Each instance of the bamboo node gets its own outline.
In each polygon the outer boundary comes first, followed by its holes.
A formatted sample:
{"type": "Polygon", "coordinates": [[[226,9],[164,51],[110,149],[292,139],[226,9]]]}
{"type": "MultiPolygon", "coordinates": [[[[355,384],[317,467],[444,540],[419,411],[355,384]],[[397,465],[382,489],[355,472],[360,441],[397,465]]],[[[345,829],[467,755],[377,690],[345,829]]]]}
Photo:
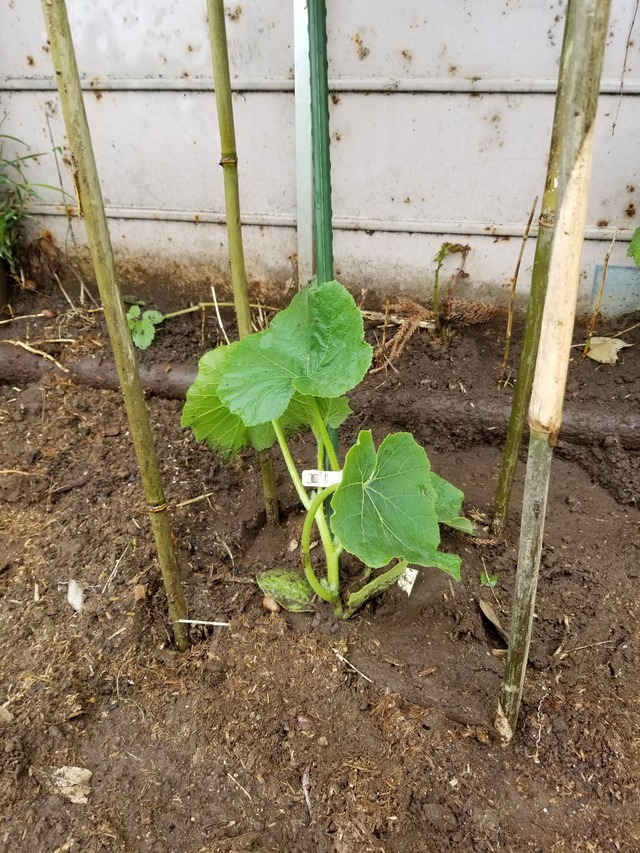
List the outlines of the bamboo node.
{"type": "Polygon", "coordinates": [[[164,502],[161,504],[147,504],[150,513],[159,513],[164,511],[168,509],[168,502],[164,502]]]}
{"type": "Polygon", "coordinates": [[[238,163],[238,158],[236,157],[223,157],[218,164],[224,167],[226,165],[237,165],[238,163]]]}

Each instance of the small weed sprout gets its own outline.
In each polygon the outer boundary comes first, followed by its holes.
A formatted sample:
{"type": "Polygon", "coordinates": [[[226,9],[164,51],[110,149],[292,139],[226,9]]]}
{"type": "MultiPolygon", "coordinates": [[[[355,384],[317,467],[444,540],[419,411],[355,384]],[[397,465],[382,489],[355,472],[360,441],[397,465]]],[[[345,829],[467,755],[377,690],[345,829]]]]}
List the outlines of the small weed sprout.
{"type": "Polygon", "coordinates": [[[132,337],[133,342],[136,347],[142,350],[146,350],[155,338],[156,331],[155,327],[163,322],[166,318],[162,313],[156,310],[147,310],[143,312],[139,304],[132,304],[127,312],[127,321],[132,337]]]}
{"type": "Polygon", "coordinates": [[[341,465],[326,428],[340,426],[351,412],[345,394],[360,382],[371,364],[372,348],[365,342],[362,317],[352,297],[340,283],[333,281],[309,286],[296,294],[288,308],[276,315],[269,328],[206,354],[200,361],[198,375],[188,394],[181,425],[193,428],[196,438],[230,458],[249,445],[260,451],[278,443],[297,494],[307,512],[301,538],[304,577],[281,568],[261,574],[258,580],[261,589],[288,610],[308,610],[314,595],[330,603],[338,616],[347,619],[371,598],[392,586],[410,565],[436,567],[459,580],[461,557],[440,551],[440,523],[473,534],[473,524],[461,514],[463,492],[433,473],[424,449],[406,432],[388,435],[376,450],[370,430],[362,430],[341,465]],[[316,439],[318,472],[322,474],[325,453],[331,468],[316,492],[307,492],[288,448],[287,437],[309,428],[316,439]],[[339,557],[345,550],[364,563],[363,585],[342,600],[339,557]],[[324,567],[320,575],[312,564],[310,540],[316,524],[324,556],[324,567]],[[330,505],[330,526],[325,510],[330,505]]]}

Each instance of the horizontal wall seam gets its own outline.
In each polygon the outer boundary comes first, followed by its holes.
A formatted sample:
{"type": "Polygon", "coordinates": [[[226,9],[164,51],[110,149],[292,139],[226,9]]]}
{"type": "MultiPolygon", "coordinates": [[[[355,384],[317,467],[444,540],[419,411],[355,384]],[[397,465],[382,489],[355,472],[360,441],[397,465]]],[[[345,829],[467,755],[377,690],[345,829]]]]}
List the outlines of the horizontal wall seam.
{"type": "MultiPolygon", "coordinates": [[[[348,231],[408,233],[481,236],[490,238],[503,237],[521,237],[526,223],[503,222],[497,223],[454,221],[402,220],[374,219],[335,216],[333,220],[334,229],[348,231]]],[[[114,220],[135,220],[153,222],[182,222],[197,225],[202,223],[224,225],[226,221],[224,212],[208,211],[201,212],[190,210],[166,210],[143,208],[116,207],[106,205],[105,210],[108,218],[114,220]]],[[[285,214],[242,214],[242,224],[249,227],[275,227],[296,228],[296,216],[285,214]]],[[[585,239],[610,241],[617,234],[617,242],[630,242],[634,229],[618,229],[611,227],[588,226],[585,231],[585,239]]],[[[58,205],[30,204],[27,212],[31,215],[54,216],[67,216],[66,209],[58,205]]],[[[537,229],[534,224],[530,235],[535,236],[537,229]]]]}
{"type": "MultiPolygon", "coordinates": [[[[554,78],[338,78],[329,78],[329,90],[340,92],[392,93],[419,94],[429,93],[452,94],[555,94],[557,82],[554,78]]],[[[191,78],[109,78],[85,77],[81,83],[84,91],[123,91],[209,92],[213,90],[213,80],[207,77],[191,78]]],[[[294,79],[260,78],[232,79],[232,89],[237,92],[279,92],[294,93],[294,79]]],[[[1,77],[0,82],[0,91],[40,91],[47,92],[56,90],[56,81],[49,77],[1,77]]],[[[601,81],[600,93],[607,95],[620,95],[620,79],[607,78],[601,81]]],[[[624,95],[640,94],[640,79],[624,79],[624,95]]]]}

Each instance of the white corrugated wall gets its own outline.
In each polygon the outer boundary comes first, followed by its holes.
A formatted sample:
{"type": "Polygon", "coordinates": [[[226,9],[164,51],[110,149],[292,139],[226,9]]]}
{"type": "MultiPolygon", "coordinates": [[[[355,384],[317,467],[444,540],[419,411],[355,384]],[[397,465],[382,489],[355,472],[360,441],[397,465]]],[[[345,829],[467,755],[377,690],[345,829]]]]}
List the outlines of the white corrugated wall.
{"type": "MultiPolygon", "coordinates": [[[[337,275],[351,288],[385,295],[403,292],[428,299],[433,271],[431,259],[445,239],[471,245],[463,296],[504,301],[531,203],[543,189],[565,2],[529,0],[368,1],[328,2],[333,194],[337,275]]],[[[125,290],[163,289],[175,304],[208,293],[209,283],[224,280],[227,268],[222,185],[205,1],[67,0],[102,186],[125,290]]],[[[293,0],[265,0],[227,5],[247,261],[250,279],[265,297],[282,294],[296,251],[296,181],[293,0]]],[[[636,0],[614,0],[605,62],[583,269],[582,308],[587,308],[600,265],[615,231],[620,231],[610,264],[605,301],[611,311],[640,307],[640,280],[625,252],[640,209],[640,38],[630,30],[636,0]]],[[[6,116],[0,132],[21,138],[37,152],[66,144],[39,0],[2,0],[0,7],[0,109],[6,116]]],[[[49,229],[60,243],[70,244],[67,223],[57,193],[45,191],[31,230],[49,229]]],[[[58,184],[54,155],[46,154],[28,168],[31,181],[58,184]]],[[[527,291],[534,241],[529,242],[519,286],[527,291]]],[[[65,190],[74,195],[65,153],[57,158],[65,190]]],[[[84,242],[83,225],[73,222],[76,243],[84,242]]]]}

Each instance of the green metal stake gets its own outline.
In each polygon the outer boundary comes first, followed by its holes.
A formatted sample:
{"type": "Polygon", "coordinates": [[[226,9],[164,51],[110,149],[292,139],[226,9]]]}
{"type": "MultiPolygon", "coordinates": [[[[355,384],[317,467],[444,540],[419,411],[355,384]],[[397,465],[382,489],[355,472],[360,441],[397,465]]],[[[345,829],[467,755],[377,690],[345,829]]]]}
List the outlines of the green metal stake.
{"type": "MultiPolygon", "coordinates": [[[[207,0],[208,15],[213,64],[213,72],[221,146],[221,158],[220,163],[223,168],[228,241],[234,300],[240,338],[252,334],[252,327],[241,226],[238,175],[238,162],[233,111],[224,6],[223,0],[207,0]]],[[[279,508],[273,459],[270,449],[258,452],[262,476],[266,516],[269,524],[277,524],[279,520],[279,508]]]]}
{"type": "Polygon", "coordinates": [[[54,64],[59,94],[73,161],[81,215],[84,215],[87,237],[115,360],[150,517],[176,641],[179,651],[185,651],[189,646],[188,626],[178,621],[188,616],[181,583],[178,559],[172,535],[165,497],[143,392],[121,295],[89,130],[69,23],[64,0],[41,0],[54,64]]]}
{"type": "MultiPolygon", "coordinates": [[[[325,0],[308,0],[308,22],[310,61],[312,150],[314,185],[314,206],[315,218],[314,223],[316,250],[316,277],[319,284],[334,280],[331,184],[328,70],[326,15],[326,7],[325,0]]],[[[338,455],[338,430],[334,428],[327,428],[334,450],[338,455]]],[[[328,461],[325,456],[324,467],[329,468],[328,461]]]]}
{"type": "Polygon", "coordinates": [[[308,0],[308,18],[311,84],[311,121],[314,186],[314,197],[317,279],[320,284],[334,279],[333,263],[332,214],[331,191],[328,71],[326,16],[326,7],[325,0],[308,0]]]}

